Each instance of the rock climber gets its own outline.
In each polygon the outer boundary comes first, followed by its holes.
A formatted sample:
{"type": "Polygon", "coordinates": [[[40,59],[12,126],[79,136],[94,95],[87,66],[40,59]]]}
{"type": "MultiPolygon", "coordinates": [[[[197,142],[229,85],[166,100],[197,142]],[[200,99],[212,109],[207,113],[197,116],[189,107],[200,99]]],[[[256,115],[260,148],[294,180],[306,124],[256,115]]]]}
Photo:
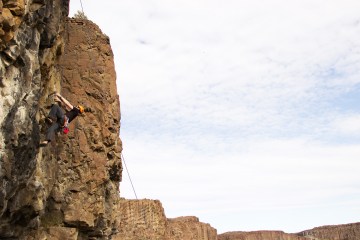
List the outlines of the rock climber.
{"type": "Polygon", "coordinates": [[[57,104],[53,104],[46,120],[48,123],[53,124],[48,128],[46,136],[46,140],[42,141],[40,144],[41,147],[45,146],[52,141],[54,141],[56,132],[62,130],[63,134],[67,134],[69,130],[68,126],[70,122],[76,118],[80,114],[84,113],[85,110],[83,106],[79,105],[75,107],[67,100],[58,93],[54,93],[54,101],[59,103],[64,106],[66,112],[64,115],[62,108],[57,104]]]}

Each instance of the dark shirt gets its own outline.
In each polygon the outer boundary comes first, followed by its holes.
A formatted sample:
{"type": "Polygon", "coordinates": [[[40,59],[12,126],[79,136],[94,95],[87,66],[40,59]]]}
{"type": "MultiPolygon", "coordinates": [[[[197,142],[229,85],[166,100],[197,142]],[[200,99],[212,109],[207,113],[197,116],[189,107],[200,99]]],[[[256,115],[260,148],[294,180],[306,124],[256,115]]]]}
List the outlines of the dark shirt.
{"type": "Polygon", "coordinates": [[[80,112],[78,108],[74,107],[73,108],[73,109],[67,112],[66,111],[66,116],[67,116],[69,120],[68,119],[69,123],[74,119],[74,118],[78,116],[80,112]]]}

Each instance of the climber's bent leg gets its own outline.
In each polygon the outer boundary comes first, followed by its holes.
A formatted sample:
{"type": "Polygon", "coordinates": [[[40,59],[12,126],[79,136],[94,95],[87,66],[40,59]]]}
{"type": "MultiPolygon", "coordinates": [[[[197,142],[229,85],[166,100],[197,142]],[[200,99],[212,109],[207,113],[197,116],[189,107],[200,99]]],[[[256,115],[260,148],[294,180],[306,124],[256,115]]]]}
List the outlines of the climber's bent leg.
{"type": "Polygon", "coordinates": [[[55,134],[60,128],[60,127],[59,123],[53,123],[55,124],[51,124],[53,125],[47,130],[46,139],[48,142],[53,141],[55,138],[55,134]]]}
{"type": "Polygon", "coordinates": [[[49,117],[53,122],[58,121],[62,122],[64,118],[64,114],[62,110],[59,105],[55,104],[54,103],[51,107],[51,109],[49,113],[49,117]]]}
{"type": "Polygon", "coordinates": [[[56,122],[47,130],[46,139],[46,140],[40,143],[41,148],[42,146],[46,146],[49,142],[54,141],[56,132],[60,129],[60,124],[56,122]]]}

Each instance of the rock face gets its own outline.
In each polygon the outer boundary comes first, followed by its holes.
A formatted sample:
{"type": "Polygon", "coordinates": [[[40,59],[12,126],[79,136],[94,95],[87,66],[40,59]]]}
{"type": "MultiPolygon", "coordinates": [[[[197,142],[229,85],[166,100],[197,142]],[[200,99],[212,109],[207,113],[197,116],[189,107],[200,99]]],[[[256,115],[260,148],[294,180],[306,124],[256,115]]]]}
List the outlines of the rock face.
{"type": "Polygon", "coordinates": [[[240,232],[227,233],[217,236],[217,231],[208,224],[203,223],[196,217],[183,217],[168,219],[160,202],[156,200],[126,200],[120,198],[119,188],[122,172],[121,158],[122,144],[119,137],[120,121],[120,107],[116,84],[116,77],[112,52],[109,40],[96,25],[89,21],[77,19],[67,19],[69,0],[0,0],[0,104],[0,207],[0,239],[18,239],[23,240],[52,239],[80,240],[91,239],[135,240],[226,240],[240,239],[245,240],[303,240],[307,239],[320,240],[352,240],[359,239],[359,224],[354,224],[316,228],[295,235],[278,232],[265,231],[248,233],[240,232]],[[49,95],[56,90],[75,105],[82,104],[90,110],[70,123],[70,132],[66,135],[59,133],[49,146],[39,149],[38,144],[43,139],[48,127],[44,120],[53,101],[49,95]]]}
{"type": "Polygon", "coordinates": [[[339,225],[318,227],[310,230],[306,230],[302,232],[294,234],[290,234],[279,231],[265,231],[243,232],[230,232],[221,234],[218,236],[218,240],[356,240],[360,239],[360,223],[354,223],[350,224],[339,225]]]}
{"type": "Polygon", "coordinates": [[[0,238],[17,238],[26,232],[39,226],[41,216],[46,210],[48,197],[51,190],[56,163],[55,158],[49,159],[43,158],[37,147],[40,137],[39,110],[41,106],[40,99],[48,83],[55,78],[55,63],[62,52],[63,44],[61,34],[63,30],[65,16],[67,16],[68,2],[59,0],[48,1],[2,0],[0,6],[1,15],[0,20],[0,101],[2,106],[0,110],[0,182],[1,186],[0,199],[0,238]]]}
{"type": "Polygon", "coordinates": [[[119,183],[122,169],[120,157],[122,148],[119,136],[120,113],[112,51],[108,39],[97,26],[88,21],[67,21],[68,1],[60,0],[37,1],[13,0],[2,0],[1,4],[0,33],[1,44],[0,67],[0,100],[2,105],[0,117],[0,182],[1,186],[0,199],[0,239],[109,239],[114,232],[118,217],[116,210],[119,199],[119,183]],[[43,121],[52,103],[52,98],[47,96],[54,91],[59,92],[75,105],[80,104],[90,107],[91,111],[73,121],[70,125],[70,133],[66,135],[58,134],[55,142],[44,148],[38,148],[38,144],[49,126],[43,121]]]}
{"type": "MultiPolygon", "coordinates": [[[[113,56],[109,40],[94,23],[84,20],[68,20],[65,25],[65,50],[60,59],[58,66],[61,77],[60,82],[62,95],[75,105],[80,104],[92,110],[77,118],[70,124],[70,132],[66,135],[59,135],[57,141],[53,147],[44,148],[42,155],[49,160],[53,158],[56,166],[55,180],[50,191],[49,198],[53,201],[48,201],[44,219],[53,221],[53,214],[57,220],[56,225],[74,228],[78,231],[77,239],[95,239],[108,238],[114,233],[113,229],[117,220],[116,209],[119,199],[119,183],[122,169],[120,157],[122,148],[119,136],[120,115],[119,100],[116,85],[116,76],[113,61],[113,56]]],[[[51,222],[50,227],[55,223],[51,222]]]]}
{"type": "Polygon", "coordinates": [[[120,215],[119,224],[118,228],[119,232],[114,239],[119,240],[147,239],[164,239],[166,231],[167,223],[166,218],[163,207],[159,201],[147,200],[121,200],[119,211],[120,215]]]}
{"type": "Polygon", "coordinates": [[[168,226],[167,235],[169,239],[174,240],[181,240],[185,239],[192,240],[217,240],[217,230],[208,224],[200,222],[197,217],[178,217],[180,218],[168,219],[168,226]]]}
{"type": "Polygon", "coordinates": [[[308,240],[310,239],[304,237],[298,236],[294,234],[288,234],[281,231],[256,231],[252,232],[230,232],[222,234],[218,236],[218,240],[308,240]]]}
{"type": "Polygon", "coordinates": [[[318,240],[356,240],[360,239],[360,223],[351,223],[353,224],[348,224],[331,226],[327,226],[319,227],[309,230],[303,231],[297,235],[304,236],[309,239],[318,240]]]}
{"type": "Polygon", "coordinates": [[[159,200],[122,200],[120,203],[120,207],[119,211],[120,215],[120,223],[118,227],[119,232],[114,239],[123,240],[134,240],[138,239],[159,240],[217,240],[217,231],[208,224],[201,223],[197,217],[182,217],[171,219],[167,219],[163,208],[159,200]]]}

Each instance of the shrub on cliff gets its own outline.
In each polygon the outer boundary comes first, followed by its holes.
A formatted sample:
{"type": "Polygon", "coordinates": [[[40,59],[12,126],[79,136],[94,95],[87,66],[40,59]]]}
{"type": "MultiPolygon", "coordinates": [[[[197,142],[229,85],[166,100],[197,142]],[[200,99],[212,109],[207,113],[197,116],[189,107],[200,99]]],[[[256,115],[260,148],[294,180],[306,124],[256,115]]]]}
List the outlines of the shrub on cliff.
{"type": "Polygon", "coordinates": [[[77,13],[74,14],[74,18],[83,19],[89,20],[88,19],[84,12],[79,10],[78,9],[77,13]]]}

